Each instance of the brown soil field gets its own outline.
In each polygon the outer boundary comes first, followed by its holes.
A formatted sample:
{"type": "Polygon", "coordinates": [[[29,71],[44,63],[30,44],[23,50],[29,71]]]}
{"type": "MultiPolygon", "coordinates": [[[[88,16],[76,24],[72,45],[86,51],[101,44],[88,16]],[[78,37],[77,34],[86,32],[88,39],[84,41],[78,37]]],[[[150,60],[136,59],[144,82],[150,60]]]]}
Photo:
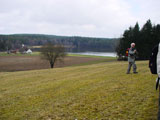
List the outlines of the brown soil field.
{"type": "MultiPolygon", "coordinates": [[[[42,69],[46,69],[50,68],[50,65],[48,61],[44,60],[43,60],[38,56],[0,56],[0,72],[7,72],[18,71],[33,70],[42,69]]],[[[59,62],[55,63],[55,67],[62,67],[74,65],[84,63],[95,61],[101,60],[103,59],[104,61],[104,58],[96,58],[80,57],[74,57],[68,56],[66,57],[65,57],[63,62],[59,62]]]]}

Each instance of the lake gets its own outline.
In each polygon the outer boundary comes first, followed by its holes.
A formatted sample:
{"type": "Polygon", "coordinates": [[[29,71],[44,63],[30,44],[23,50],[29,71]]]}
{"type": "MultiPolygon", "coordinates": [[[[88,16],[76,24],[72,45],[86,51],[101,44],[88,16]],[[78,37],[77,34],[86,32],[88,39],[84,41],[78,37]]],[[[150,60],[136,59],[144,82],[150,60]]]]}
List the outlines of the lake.
{"type": "Polygon", "coordinates": [[[85,55],[89,55],[98,56],[102,56],[115,57],[117,56],[115,52],[75,52],[77,53],[73,52],[75,53],[69,52],[69,54],[74,54],[85,55]]]}

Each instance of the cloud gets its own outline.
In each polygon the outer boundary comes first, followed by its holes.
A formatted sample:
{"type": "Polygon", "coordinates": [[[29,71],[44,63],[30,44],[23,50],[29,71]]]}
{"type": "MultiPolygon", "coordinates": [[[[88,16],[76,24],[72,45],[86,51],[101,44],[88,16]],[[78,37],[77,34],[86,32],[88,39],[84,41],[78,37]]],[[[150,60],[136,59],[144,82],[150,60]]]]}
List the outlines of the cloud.
{"type": "Polygon", "coordinates": [[[45,34],[66,35],[79,36],[102,37],[119,37],[123,32],[127,28],[132,25],[133,26],[137,21],[143,24],[149,18],[155,22],[156,22],[160,19],[158,11],[160,2],[157,0],[153,1],[149,0],[148,1],[147,5],[145,0],[141,0],[141,3],[137,0],[132,0],[128,2],[127,0],[11,0],[2,0],[0,3],[0,33],[4,34],[23,33],[36,33],[45,34]],[[150,10],[147,8],[150,7],[150,10]],[[153,5],[153,7],[150,6],[153,5]]]}

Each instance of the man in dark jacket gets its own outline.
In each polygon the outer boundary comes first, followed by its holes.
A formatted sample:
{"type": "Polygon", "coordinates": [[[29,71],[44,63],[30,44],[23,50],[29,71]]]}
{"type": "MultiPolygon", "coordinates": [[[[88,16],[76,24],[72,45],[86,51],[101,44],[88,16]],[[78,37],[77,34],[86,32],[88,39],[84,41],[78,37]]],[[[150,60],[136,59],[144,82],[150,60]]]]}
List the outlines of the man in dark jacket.
{"type": "Polygon", "coordinates": [[[135,43],[131,43],[131,48],[129,50],[128,54],[128,58],[129,66],[128,64],[127,74],[131,73],[130,72],[131,67],[133,66],[133,73],[135,73],[135,74],[139,72],[136,72],[137,66],[136,68],[135,60],[136,54],[137,52],[135,48],[135,43]]]}

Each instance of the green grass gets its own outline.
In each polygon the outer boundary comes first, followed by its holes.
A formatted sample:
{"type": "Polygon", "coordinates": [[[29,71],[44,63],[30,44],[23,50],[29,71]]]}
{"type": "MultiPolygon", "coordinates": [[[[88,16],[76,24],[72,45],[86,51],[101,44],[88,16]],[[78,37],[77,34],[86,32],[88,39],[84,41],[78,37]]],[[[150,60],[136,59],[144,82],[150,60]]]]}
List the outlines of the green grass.
{"type": "MultiPolygon", "coordinates": [[[[11,53],[12,54],[8,54],[5,52],[0,52],[0,56],[39,56],[40,54],[40,52],[32,52],[32,54],[22,54],[18,52],[17,54],[11,53]]],[[[116,57],[113,57],[101,56],[87,55],[73,54],[67,54],[67,56],[71,56],[80,57],[86,57],[99,58],[111,58],[116,59],[116,57]]]]}
{"type": "Polygon", "coordinates": [[[127,68],[128,62],[105,62],[97,64],[81,66],[60,68],[44,70],[40,70],[28,71],[24,72],[0,73],[0,119],[5,120],[23,120],[27,119],[32,120],[64,120],[76,120],[74,119],[83,120],[98,120],[102,119],[107,120],[127,120],[131,119],[136,120],[156,120],[157,116],[158,104],[158,91],[155,90],[155,80],[156,76],[150,74],[148,67],[148,61],[138,61],[137,64],[139,74],[125,74],[127,68]]]}
{"type": "Polygon", "coordinates": [[[5,52],[0,52],[0,56],[39,56],[41,54],[38,52],[33,52],[30,54],[22,54],[18,52],[17,54],[11,53],[12,54],[8,54],[5,52]]]}
{"type": "Polygon", "coordinates": [[[89,65],[101,63],[112,62],[118,61],[117,60],[117,58],[115,57],[101,56],[87,55],[73,54],[67,54],[67,56],[81,57],[85,57],[94,58],[102,58],[102,59],[94,61],[90,61],[85,63],[76,64],[71,66],[71,67],[74,66],[78,66],[89,65]]]}
{"type": "Polygon", "coordinates": [[[99,56],[91,55],[87,55],[75,54],[70,54],[72,53],[66,55],[71,56],[82,57],[86,57],[99,58],[111,58],[116,59],[116,57],[103,56],[99,56]]]}

